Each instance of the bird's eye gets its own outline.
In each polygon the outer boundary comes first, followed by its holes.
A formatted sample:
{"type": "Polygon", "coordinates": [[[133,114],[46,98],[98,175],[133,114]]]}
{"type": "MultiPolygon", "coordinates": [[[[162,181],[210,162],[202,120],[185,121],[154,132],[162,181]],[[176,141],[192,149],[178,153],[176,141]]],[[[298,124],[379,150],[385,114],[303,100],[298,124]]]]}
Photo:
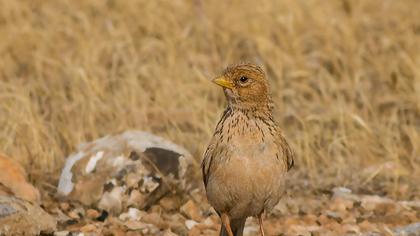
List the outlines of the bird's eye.
{"type": "Polygon", "coordinates": [[[241,83],[245,83],[248,82],[249,79],[247,77],[243,76],[241,76],[239,80],[240,80],[241,83]]]}

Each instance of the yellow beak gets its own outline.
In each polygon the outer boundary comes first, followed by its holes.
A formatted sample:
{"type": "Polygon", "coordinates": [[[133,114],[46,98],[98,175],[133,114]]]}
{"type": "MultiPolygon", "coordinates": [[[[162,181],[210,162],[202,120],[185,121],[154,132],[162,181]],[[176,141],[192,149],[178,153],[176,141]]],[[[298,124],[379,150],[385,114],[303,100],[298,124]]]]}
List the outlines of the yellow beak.
{"type": "Polygon", "coordinates": [[[232,89],[234,86],[234,84],[226,79],[227,78],[223,76],[219,76],[221,77],[217,77],[211,81],[218,85],[223,87],[226,88],[232,89]]]}

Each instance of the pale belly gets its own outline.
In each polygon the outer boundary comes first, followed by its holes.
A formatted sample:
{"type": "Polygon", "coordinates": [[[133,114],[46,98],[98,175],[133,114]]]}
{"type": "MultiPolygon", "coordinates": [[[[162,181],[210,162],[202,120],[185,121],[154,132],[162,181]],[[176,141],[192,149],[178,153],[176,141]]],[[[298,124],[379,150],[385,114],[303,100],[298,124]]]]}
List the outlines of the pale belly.
{"type": "Polygon", "coordinates": [[[278,202],[283,192],[283,182],[285,171],[281,161],[277,160],[275,154],[269,153],[263,153],[258,157],[255,156],[246,158],[240,155],[234,155],[227,161],[218,167],[211,175],[206,188],[208,200],[215,209],[219,212],[225,212],[229,214],[232,219],[250,216],[256,216],[265,210],[270,211],[278,202]]]}

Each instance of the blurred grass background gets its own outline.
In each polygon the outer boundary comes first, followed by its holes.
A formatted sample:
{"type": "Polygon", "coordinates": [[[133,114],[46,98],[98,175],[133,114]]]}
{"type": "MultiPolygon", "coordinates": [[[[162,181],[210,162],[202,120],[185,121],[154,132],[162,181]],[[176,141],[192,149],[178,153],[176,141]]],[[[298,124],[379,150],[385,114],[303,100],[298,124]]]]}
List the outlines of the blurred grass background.
{"type": "Polygon", "coordinates": [[[199,162],[225,105],[223,92],[208,81],[229,64],[244,61],[256,62],[264,66],[269,77],[276,106],[276,116],[297,154],[297,168],[315,178],[330,174],[334,176],[353,176],[364,172],[366,182],[380,175],[389,176],[390,181],[420,177],[420,20],[418,16],[419,0],[335,0],[327,1],[317,0],[297,1],[293,0],[235,1],[203,1],[199,0],[149,1],[144,0],[122,1],[43,0],[25,1],[0,0],[0,151],[18,159],[32,173],[57,174],[67,155],[74,151],[78,144],[129,129],[147,130],[168,138],[188,148],[199,162]]]}

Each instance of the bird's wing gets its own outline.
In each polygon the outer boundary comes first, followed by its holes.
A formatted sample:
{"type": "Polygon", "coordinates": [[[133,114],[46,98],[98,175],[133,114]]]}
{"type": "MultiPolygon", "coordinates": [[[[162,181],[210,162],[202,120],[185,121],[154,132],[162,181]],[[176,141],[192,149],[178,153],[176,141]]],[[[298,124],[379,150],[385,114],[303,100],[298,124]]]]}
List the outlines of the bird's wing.
{"type": "Polygon", "coordinates": [[[211,142],[204,154],[204,156],[203,160],[201,164],[202,173],[203,181],[206,188],[208,181],[210,173],[210,169],[214,158],[213,157],[214,149],[215,145],[214,142],[211,142]]]}
{"type": "Polygon", "coordinates": [[[282,156],[282,160],[283,160],[286,167],[288,171],[294,166],[294,156],[295,156],[293,151],[283,135],[279,130],[278,133],[276,141],[278,147],[281,152],[282,156]]]}

